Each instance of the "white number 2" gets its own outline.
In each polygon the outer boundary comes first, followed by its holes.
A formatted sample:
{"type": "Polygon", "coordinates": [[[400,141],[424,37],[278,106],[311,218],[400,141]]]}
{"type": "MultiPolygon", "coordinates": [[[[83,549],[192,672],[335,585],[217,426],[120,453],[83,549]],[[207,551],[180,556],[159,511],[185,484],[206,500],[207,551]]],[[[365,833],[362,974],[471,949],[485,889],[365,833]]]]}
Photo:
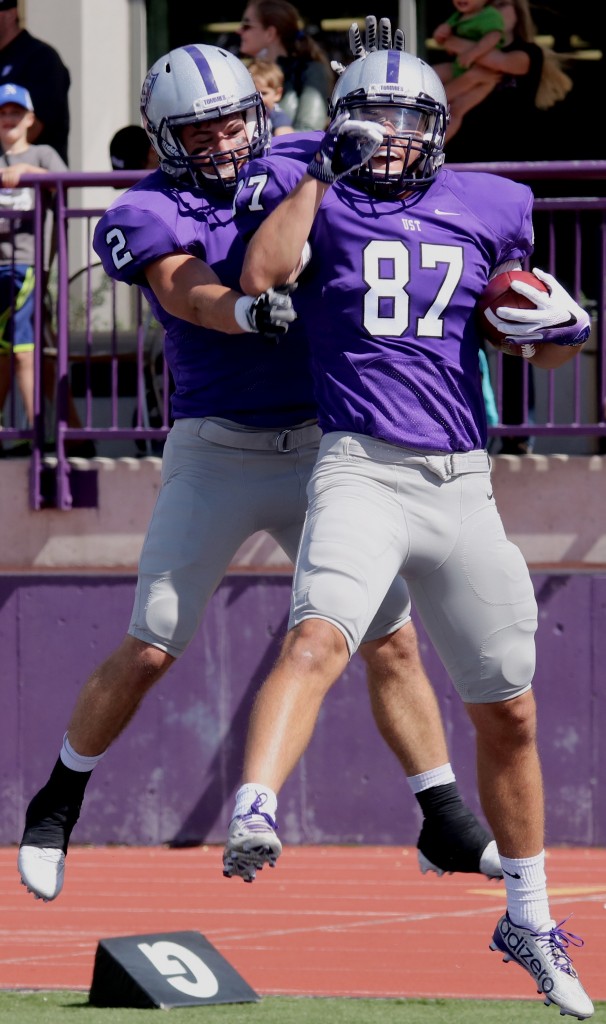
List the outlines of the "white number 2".
{"type": "MultiPolygon", "coordinates": [[[[409,329],[410,313],[409,295],[406,289],[410,282],[410,252],[401,240],[385,241],[370,241],[364,251],[363,276],[368,288],[364,296],[363,326],[373,336],[401,336],[409,329]]],[[[445,276],[431,305],[423,317],[419,317],[416,327],[416,336],[443,338],[443,314],[461,278],[463,266],[463,255],[461,247],[422,243],[420,251],[421,268],[434,268],[439,264],[445,264],[447,269],[445,276]]]]}
{"type": "Polygon", "coordinates": [[[133,260],[132,253],[128,250],[126,239],[122,231],[117,228],[113,228],[105,235],[105,240],[108,246],[112,246],[111,256],[115,266],[118,270],[133,260]]]}

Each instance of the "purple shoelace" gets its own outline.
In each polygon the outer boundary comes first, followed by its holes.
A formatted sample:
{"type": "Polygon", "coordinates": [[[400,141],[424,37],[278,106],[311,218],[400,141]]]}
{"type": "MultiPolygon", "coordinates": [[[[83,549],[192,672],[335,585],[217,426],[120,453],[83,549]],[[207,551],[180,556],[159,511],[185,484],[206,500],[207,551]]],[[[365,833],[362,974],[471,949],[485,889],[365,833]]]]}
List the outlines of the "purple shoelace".
{"type": "Polygon", "coordinates": [[[584,941],[578,936],[565,930],[561,927],[570,919],[567,917],[549,931],[536,933],[538,942],[542,945],[550,948],[554,965],[557,969],[576,977],[578,976],[566,951],[570,945],[579,948],[584,945],[584,941]]]}
{"type": "Polygon", "coordinates": [[[251,831],[264,831],[263,825],[259,822],[256,823],[249,820],[254,816],[259,816],[263,818],[267,824],[277,832],[278,828],[276,823],[269,814],[260,809],[266,801],[266,793],[259,793],[252,804],[249,813],[241,816],[246,820],[251,831]]]}

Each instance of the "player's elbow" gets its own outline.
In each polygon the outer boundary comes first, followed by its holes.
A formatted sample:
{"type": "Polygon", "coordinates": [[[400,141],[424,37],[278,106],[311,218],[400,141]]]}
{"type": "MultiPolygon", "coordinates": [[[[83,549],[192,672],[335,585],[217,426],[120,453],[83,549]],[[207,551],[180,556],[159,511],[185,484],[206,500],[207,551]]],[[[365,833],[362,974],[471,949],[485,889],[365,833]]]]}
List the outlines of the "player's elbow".
{"type": "Polygon", "coordinates": [[[253,262],[244,265],[240,279],[240,287],[243,293],[247,295],[255,296],[260,294],[272,286],[273,282],[257,263],[253,262]]]}

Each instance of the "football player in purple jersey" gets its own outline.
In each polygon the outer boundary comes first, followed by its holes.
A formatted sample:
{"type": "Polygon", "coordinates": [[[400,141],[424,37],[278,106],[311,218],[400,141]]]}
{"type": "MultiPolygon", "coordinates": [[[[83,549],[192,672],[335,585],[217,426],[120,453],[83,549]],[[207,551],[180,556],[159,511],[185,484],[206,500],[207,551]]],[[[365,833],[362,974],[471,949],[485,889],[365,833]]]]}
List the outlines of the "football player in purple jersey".
{"type": "MultiPolygon", "coordinates": [[[[475,304],[491,275],[520,265],[532,252],[532,192],[525,186],[493,175],[455,172],[443,167],[443,148],[448,116],[443,86],[429,65],[404,51],[401,32],[393,39],[384,18],[376,45],[357,48],[358,58],[341,72],[331,99],[332,123],[308,164],[278,156],[254,161],[242,171],[237,202],[245,224],[253,204],[271,211],[251,238],[240,283],[250,295],[292,280],[306,262],[294,300],[309,343],[323,441],[308,490],[309,504],[295,571],[289,630],[277,663],[256,698],[246,744],[242,792],[264,793],[262,812],[251,824],[237,802],[223,858],[228,866],[256,852],[271,864],[275,796],[308,745],[323,698],[357,648],[393,578],[405,577],[413,602],[475,726],[479,788],[483,807],[497,841],[506,886],[507,910],[495,928],[491,947],[524,966],[546,999],[580,1020],[594,1013],[567,951],[582,942],[550,917],[544,866],[544,809],[533,691],[537,608],[529,571],[519,550],[507,538],[493,498],[479,366],[475,304]]],[[[500,323],[534,365],[555,368],[577,355],[589,333],[589,317],[551,275],[537,271],[549,291],[513,285],[536,303],[532,309],[499,308],[500,323]]]]}
{"type": "MultiPolygon", "coordinates": [[[[237,286],[245,250],[231,214],[238,170],[246,161],[267,151],[268,137],[264,109],[247,69],[234,55],[214,46],[198,45],[176,49],[155,63],[144,82],[141,104],[143,122],[162,166],[119,197],[100,220],[93,243],[109,276],[140,287],[166,331],[165,352],[175,383],[172,407],[174,422],[164,450],[161,489],[142,550],[132,620],[122,643],[85,683],[77,700],[59,758],[49,781],[30,803],[18,859],[22,881],[35,896],[50,901],[61,892],[68,844],[92,769],[132,717],[147,692],[188,646],[206,605],[240,545],[256,531],[267,530],[294,561],[306,509],[306,486],[316,457],[320,437],[305,345],[298,334],[286,346],[272,340],[290,328],[294,316],[290,296],[270,289],[257,297],[245,297],[237,286]]],[[[490,877],[502,877],[495,843],[460,798],[450,765],[437,702],[421,665],[404,581],[398,581],[386,598],[361,650],[367,665],[373,711],[382,734],[401,761],[424,814],[418,855],[423,870],[483,872],[490,877]]]]}

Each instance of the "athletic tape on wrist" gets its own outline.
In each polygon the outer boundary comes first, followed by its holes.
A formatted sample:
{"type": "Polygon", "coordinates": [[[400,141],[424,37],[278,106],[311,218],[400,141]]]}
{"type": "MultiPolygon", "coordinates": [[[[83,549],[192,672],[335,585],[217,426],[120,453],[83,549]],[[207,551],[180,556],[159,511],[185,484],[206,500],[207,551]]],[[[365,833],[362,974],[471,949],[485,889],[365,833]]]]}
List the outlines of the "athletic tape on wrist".
{"type": "Polygon", "coordinates": [[[235,319],[238,325],[243,331],[248,332],[254,331],[254,327],[251,327],[251,323],[248,315],[255,299],[249,296],[242,296],[235,302],[234,313],[235,319]]]}

